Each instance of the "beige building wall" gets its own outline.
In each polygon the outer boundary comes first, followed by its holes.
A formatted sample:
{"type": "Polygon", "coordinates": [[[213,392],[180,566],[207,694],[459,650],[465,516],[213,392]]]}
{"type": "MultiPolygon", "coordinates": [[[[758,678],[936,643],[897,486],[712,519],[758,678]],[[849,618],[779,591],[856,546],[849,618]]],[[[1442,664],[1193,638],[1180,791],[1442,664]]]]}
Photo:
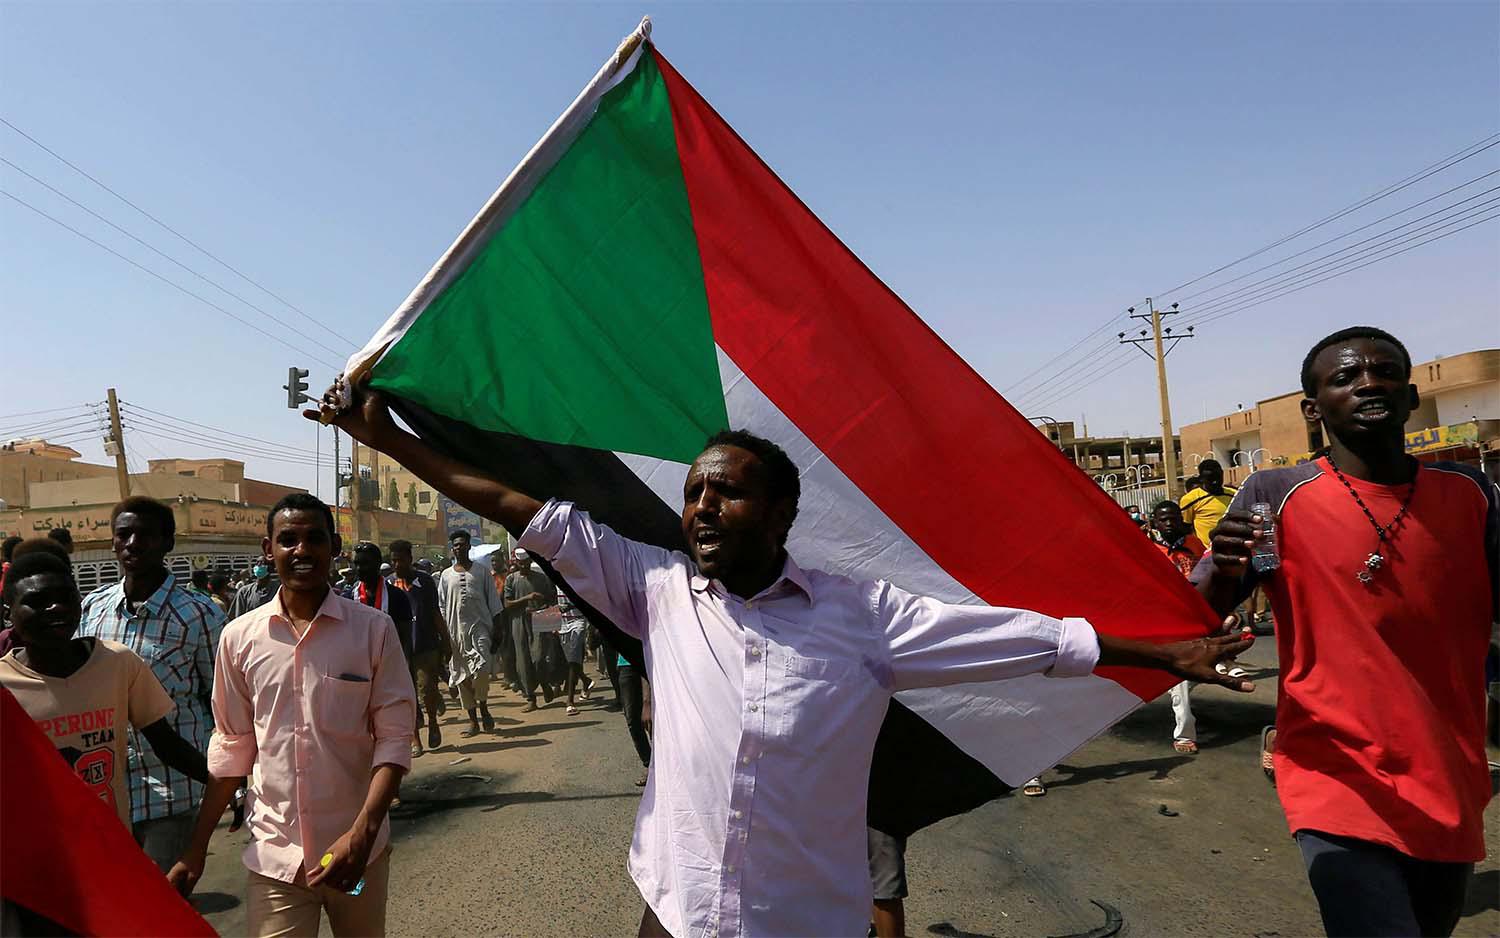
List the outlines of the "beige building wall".
{"type": "Polygon", "coordinates": [[[79,461],[81,454],[69,447],[46,444],[42,441],[28,441],[15,444],[16,448],[0,448],[0,497],[10,509],[23,508],[31,504],[30,490],[33,485],[77,479],[104,478],[114,479],[114,467],[93,464],[79,461]]]}
{"type": "MultiPolygon", "coordinates": [[[[1295,461],[1324,444],[1321,428],[1307,424],[1301,413],[1302,392],[1298,389],[1258,402],[1257,406],[1180,428],[1186,471],[1211,454],[1225,465],[1227,478],[1234,485],[1250,473],[1247,465],[1232,467],[1225,454],[1263,449],[1254,456],[1256,466],[1295,461]]],[[[1407,433],[1476,420],[1500,419],[1500,349],[1481,349],[1450,357],[1414,364],[1412,378],[1422,400],[1405,425],[1407,433]]]]}

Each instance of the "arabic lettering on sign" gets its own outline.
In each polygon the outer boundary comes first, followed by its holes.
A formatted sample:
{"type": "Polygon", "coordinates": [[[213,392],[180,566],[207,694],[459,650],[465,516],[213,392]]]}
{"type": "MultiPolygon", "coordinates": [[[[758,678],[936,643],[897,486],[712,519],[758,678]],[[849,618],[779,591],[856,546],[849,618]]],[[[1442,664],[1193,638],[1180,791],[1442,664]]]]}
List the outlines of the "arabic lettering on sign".
{"type": "Polygon", "coordinates": [[[1405,434],[1405,450],[1409,453],[1420,453],[1457,447],[1475,445],[1478,441],[1478,423],[1471,421],[1466,423],[1429,428],[1405,434]]]}
{"type": "Polygon", "coordinates": [[[109,541],[111,524],[108,507],[91,507],[75,509],[50,509],[44,514],[35,514],[23,509],[0,513],[0,530],[7,536],[44,536],[54,529],[60,528],[69,531],[76,541],[109,541]]]}

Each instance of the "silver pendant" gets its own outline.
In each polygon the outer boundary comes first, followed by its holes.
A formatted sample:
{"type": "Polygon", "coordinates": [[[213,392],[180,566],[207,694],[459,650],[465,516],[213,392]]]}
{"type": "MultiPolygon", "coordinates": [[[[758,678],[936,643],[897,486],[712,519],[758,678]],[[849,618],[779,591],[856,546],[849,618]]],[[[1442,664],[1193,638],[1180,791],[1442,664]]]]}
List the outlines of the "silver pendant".
{"type": "Polygon", "coordinates": [[[1357,575],[1357,580],[1363,584],[1370,584],[1374,579],[1372,574],[1368,571],[1360,571],[1357,575]]]}
{"type": "Polygon", "coordinates": [[[1365,559],[1365,566],[1372,572],[1377,571],[1382,567],[1385,562],[1385,558],[1378,552],[1373,552],[1365,559]]]}

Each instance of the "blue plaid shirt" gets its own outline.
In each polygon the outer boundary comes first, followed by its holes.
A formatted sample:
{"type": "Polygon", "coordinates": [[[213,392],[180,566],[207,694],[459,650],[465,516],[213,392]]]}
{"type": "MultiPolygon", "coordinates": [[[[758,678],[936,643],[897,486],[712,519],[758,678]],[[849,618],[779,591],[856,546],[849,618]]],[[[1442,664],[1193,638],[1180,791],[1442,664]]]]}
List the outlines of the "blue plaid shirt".
{"type": "MultiPolygon", "coordinates": [[[[176,711],[167,718],[181,736],[201,752],[207,751],[213,724],[210,706],[216,648],[225,623],[225,615],[208,597],[178,586],[170,573],[161,587],[131,614],[126,605],[123,582],[94,591],[84,601],[80,634],[118,642],[132,649],[145,660],[176,705],[176,711]]],[[[133,822],[162,818],[193,811],[202,796],[202,786],[164,765],[133,727],[129,735],[128,770],[133,822]]]]}

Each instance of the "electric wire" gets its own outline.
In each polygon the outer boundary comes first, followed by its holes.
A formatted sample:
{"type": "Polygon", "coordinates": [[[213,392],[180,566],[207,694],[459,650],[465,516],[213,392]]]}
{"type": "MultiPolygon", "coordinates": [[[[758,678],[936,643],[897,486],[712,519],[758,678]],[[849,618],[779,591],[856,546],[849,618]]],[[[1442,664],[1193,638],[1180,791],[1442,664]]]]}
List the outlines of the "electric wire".
{"type": "Polygon", "coordinates": [[[119,232],[175,266],[188,273],[313,344],[336,356],[344,353],[309,335],[260,306],[243,297],[202,273],[190,267],[80,202],[1,155],[0,161],[81,210],[119,232]]]}
{"type": "Polygon", "coordinates": [[[310,358],[336,370],[341,370],[343,365],[336,365],[317,355],[296,347],[285,340],[263,329],[208,299],[156,272],[31,204],[6,190],[0,189],[0,194],[6,197],[123,261],[196,300],[220,312],[247,327],[299,354],[310,358]]]}
{"type": "Polygon", "coordinates": [[[109,186],[5,118],[0,116],[0,122],[36,146],[170,233],[288,308],[341,341],[357,349],[358,345],[252,278],[109,186]]]}

